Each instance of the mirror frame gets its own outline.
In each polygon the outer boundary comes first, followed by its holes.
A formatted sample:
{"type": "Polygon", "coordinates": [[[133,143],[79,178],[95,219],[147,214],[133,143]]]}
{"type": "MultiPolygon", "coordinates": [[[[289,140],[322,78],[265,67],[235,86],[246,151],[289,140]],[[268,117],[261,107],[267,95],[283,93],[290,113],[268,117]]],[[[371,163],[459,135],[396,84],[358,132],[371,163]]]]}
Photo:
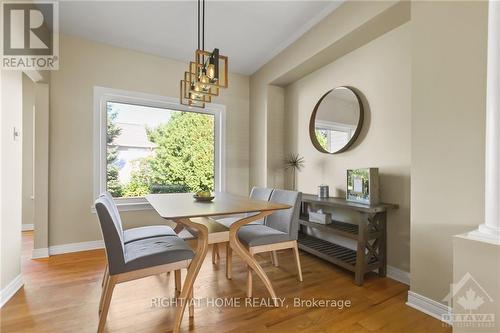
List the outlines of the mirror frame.
{"type": "Polygon", "coordinates": [[[309,135],[314,147],[319,151],[323,153],[330,154],[338,154],[344,152],[349,149],[358,137],[361,131],[363,125],[364,117],[364,110],[362,101],[356,89],[352,87],[348,86],[339,86],[328,91],[319,99],[315,106],[311,115],[309,127],[309,135]],[[330,152],[323,148],[318,141],[316,137],[315,128],[315,122],[316,114],[323,99],[336,89],[343,88],[350,90],[355,96],[359,106],[359,111],[360,113],[358,123],[355,131],[353,135],[346,145],[338,151],[334,152],[330,152]]]}

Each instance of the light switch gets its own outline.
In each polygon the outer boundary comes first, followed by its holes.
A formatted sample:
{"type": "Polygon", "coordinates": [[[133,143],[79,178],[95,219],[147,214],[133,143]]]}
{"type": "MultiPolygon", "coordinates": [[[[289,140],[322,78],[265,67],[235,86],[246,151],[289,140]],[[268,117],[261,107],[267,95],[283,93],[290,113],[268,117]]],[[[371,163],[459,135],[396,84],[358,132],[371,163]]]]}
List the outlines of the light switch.
{"type": "Polygon", "coordinates": [[[13,127],[13,137],[14,141],[19,141],[20,135],[20,134],[19,130],[15,127],[13,127]]]}

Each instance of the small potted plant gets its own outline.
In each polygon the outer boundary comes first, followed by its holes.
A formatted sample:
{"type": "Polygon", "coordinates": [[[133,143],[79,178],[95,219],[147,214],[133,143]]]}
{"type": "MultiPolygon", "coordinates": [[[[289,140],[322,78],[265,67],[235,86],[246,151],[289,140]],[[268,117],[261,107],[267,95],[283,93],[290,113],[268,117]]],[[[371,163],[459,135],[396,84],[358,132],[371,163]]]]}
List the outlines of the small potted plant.
{"type": "Polygon", "coordinates": [[[305,165],[304,158],[299,155],[299,154],[295,153],[291,153],[290,155],[285,158],[285,170],[287,170],[291,169],[292,171],[292,189],[296,191],[296,173],[301,171],[305,165]]]}

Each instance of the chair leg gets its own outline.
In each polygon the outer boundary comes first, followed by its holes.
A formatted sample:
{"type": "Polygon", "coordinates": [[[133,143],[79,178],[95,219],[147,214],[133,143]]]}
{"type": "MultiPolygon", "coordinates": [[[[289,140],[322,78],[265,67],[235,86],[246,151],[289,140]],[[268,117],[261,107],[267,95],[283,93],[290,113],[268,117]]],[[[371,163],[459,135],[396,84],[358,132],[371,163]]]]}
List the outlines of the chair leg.
{"type": "Polygon", "coordinates": [[[249,266],[247,266],[247,297],[250,298],[252,297],[253,291],[253,283],[252,268],[249,266]]]}
{"type": "Polygon", "coordinates": [[[101,292],[101,295],[98,310],[98,314],[100,314],[102,310],[104,299],[106,294],[106,290],[108,281],[107,281],[108,279],[107,278],[103,285],[101,292]]]}
{"type": "Polygon", "coordinates": [[[189,314],[189,317],[192,318],[194,317],[194,299],[193,301],[194,296],[193,289],[195,288],[192,288],[189,297],[189,306],[188,310],[189,314]]]}
{"type": "Polygon", "coordinates": [[[295,242],[293,249],[295,256],[296,263],[297,265],[299,280],[301,283],[303,280],[301,267],[299,254],[297,242],[295,242]]]}
{"type": "Polygon", "coordinates": [[[227,242],[226,245],[226,276],[229,281],[232,277],[232,249],[229,242],[227,242]]]}
{"type": "Polygon", "coordinates": [[[215,242],[215,244],[213,244],[212,251],[212,262],[213,264],[217,264],[217,258],[219,258],[218,250],[218,246],[215,242]]]}
{"type": "Polygon", "coordinates": [[[108,280],[105,286],[104,292],[104,296],[103,300],[102,309],[100,312],[100,316],[99,321],[97,333],[102,333],[104,329],[107,317],[110,304],[113,292],[116,282],[116,277],[114,276],[109,276],[108,280]]]}
{"type": "Polygon", "coordinates": [[[181,277],[181,270],[176,270],[174,271],[175,289],[175,296],[177,299],[180,295],[182,286],[181,277]]]}
{"type": "Polygon", "coordinates": [[[279,265],[277,251],[272,251],[271,254],[272,262],[275,267],[278,267],[279,265]]]}
{"type": "Polygon", "coordinates": [[[107,263],[106,263],[103,276],[101,284],[101,285],[103,288],[106,283],[106,281],[108,277],[109,271],[108,273],[108,268],[107,263]]]}

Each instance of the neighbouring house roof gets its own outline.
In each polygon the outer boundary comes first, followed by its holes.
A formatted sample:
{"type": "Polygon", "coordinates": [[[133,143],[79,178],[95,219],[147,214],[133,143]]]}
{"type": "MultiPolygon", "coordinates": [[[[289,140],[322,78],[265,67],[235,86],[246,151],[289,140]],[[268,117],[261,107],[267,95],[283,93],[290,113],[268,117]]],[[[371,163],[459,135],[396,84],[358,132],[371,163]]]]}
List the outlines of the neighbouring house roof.
{"type": "Polygon", "coordinates": [[[115,123],[120,129],[121,127],[121,132],[119,136],[114,139],[112,143],[113,146],[139,148],[148,148],[152,149],[157,147],[157,145],[149,140],[147,136],[146,129],[143,125],[139,124],[125,123],[115,123]]]}

